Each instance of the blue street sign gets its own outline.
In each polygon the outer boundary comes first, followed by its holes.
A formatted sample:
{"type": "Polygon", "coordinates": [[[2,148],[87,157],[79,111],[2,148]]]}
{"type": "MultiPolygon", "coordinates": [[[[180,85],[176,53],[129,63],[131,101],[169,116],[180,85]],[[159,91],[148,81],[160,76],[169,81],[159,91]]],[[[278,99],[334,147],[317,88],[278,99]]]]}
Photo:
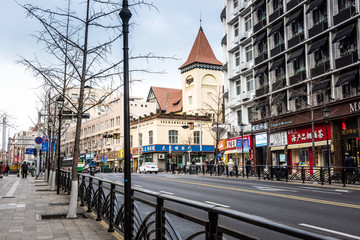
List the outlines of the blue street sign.
{"type": "Polygon", "coordinates": [[[42,145],[42,151],[48,151],[49,147],[49,143],[47,142],[43,142],[42,145]]]}
{"type": "Polygon", "coordinates": [[[26,150],[25,154],[32,155],[34,154],[34,148],[26,148],[26,150]]]}

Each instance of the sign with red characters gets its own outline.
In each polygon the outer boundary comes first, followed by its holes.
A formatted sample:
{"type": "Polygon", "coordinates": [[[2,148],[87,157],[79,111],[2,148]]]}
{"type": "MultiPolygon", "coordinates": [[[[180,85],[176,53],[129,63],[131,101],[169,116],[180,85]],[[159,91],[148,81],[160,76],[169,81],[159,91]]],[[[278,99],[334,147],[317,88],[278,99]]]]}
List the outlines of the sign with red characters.
{"type": "MultiPolygon", "coordinates": [[[[287,138],[288,144],[295,144],[312,142],[312,136],[314,136],[314,141],[323,141],[327,139],[326,136],[326,127],[325,125],[321,125],[319,126],[315,126],[314,128],[314,132],[312,132],[312,130],[311,126],[309,127],[303,128],[291,129],[287,131],[287,138]]],[[[331,129],[329,125],[328,127],[328,138],[330,141],[331,137],[331,129]]]]}

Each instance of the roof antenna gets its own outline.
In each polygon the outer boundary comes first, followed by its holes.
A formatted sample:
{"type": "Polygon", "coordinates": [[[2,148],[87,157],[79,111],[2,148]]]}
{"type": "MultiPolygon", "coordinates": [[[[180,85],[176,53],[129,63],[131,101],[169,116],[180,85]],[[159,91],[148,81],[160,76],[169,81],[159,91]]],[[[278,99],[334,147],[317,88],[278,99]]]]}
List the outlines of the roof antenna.
{"type": "Polygon", "coordinates": [[[202,31],[202,22],[201,13],[201,9],[200,11],[200,28],[202,31]]]}

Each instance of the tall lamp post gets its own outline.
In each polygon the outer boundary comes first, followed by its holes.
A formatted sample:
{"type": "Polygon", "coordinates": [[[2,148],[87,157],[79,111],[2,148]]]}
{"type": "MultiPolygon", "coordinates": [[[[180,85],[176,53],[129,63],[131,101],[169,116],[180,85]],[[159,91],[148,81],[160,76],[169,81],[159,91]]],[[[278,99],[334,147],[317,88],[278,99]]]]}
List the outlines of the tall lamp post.
{"type": "MultiPolygon", "coordinates": [[[[199,125],[195,125],[192,127],[200,127],[200,133],[199,137],[200,145],[200,158],[201,164],[203,159],[202,156],[202,123],[197,124],[199,125]]],[[[190,125],[183,125],[182,127],[183,129],[187,129],[190,128],[190,125]]],[[[190,160],[190,153],[189,155],[189,162],[190,160]]]]}
{"type": "Polygon", "coordinates": [[[245,124],[241,123],[240,126],[241,135],[242,139],[241,141],[242,145],[242,157],[243,177],[245,177],[245,168],[244,153],[244,141],[243,136],[244,132],[245,124]]]}
{"type": "Polygon", "coordinates": [[[60,192],[60,148],[61,130],[61,121],[62,113],[64,105],[64,98],[60,95],[56,100],[59,111],[58,115],[59,119],[58,132],[58,138],[57,145],[58,150],[57,163],[57,194],[61,193],[60,192]]]}
{"type": "Polygon", "coordinates": [[[327,162],[328,168],[329,180],[329,184],[331,184],[330,171],[330,151],[328,137],[328,121],[330,112],[328,108],[326,106],[323,110],[323,115],[325,120],[326,130],[326,137],[327,153],[327,162]]]}
{"type": "Polygon", "coordinates": [[[132,226],[133,222],[132,215],[132,208],[131,191],[130,154],[130,122],[129,99],[129,50],[128,43],[129,25],[129,21],[132,15],[129,9],[127,0],[123,0],[122,7],[120,13],[120,17],[123,23],[122,25],[123,29],[122,31],[123,35],[123,60],[124,90],[124,153],[124,214],[124,223],[124,239],[132,239],[132,226]]]}
{"type": "Polygon", "coordinates": [[[50,168],[52,156],[51,151],[52,153],[53,136],[51,135],[53,135],[52,131],[53,127],[53,122],[51,118],[50,118],[48,123],[49,131],[49,144],[50,146],[48,150],[48,156],[47,160],[48,158],[47,165],[48,165],[47,168],[48,172],[47,170],[47,180],[49,183],[50,172],[50,168]]]}

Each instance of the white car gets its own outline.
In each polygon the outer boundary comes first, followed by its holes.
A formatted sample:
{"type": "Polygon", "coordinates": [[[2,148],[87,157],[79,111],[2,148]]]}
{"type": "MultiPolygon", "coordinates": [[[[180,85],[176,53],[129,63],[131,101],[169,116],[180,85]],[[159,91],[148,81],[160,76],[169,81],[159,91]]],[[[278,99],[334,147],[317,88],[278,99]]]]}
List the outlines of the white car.
{"type": "Polygon", "coordinates": [[[139,169],[139,173],[144,173],[151,172],[149,173],[155,172],[156,175],[158,172],[158,166],[153,162],[146,162],[142,164],[139,169]]]}

